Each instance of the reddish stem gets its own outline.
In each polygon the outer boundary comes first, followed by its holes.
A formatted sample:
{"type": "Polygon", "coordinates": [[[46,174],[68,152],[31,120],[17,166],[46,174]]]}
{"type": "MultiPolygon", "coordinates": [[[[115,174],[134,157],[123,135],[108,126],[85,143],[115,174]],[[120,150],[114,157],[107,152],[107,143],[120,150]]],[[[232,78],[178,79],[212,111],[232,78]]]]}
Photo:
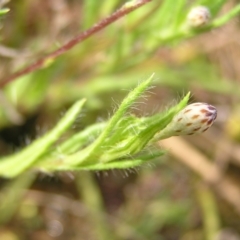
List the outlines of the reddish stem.
{"type": "Polygon", "coordinates": [[[32,72],[43,67],[47,60],[55,58],[63,54],[68,51],[76,45],[82,42],[86,39],[93,35],[104,28],[122,17],[140,7],[151,1],[152,0],[139,0],[141,1],[136,1],[136,3],[130,6],[124,6],[117,10],[112,14],[99,22],[92,27],[76,36],[64,45],[58,49],[48,54],[34,63],[26,67],[19,71],[18,71],[2,80],[0,83],[0,88],[2,88],[9,83],[13,81],[19,77],[32,72]]]}

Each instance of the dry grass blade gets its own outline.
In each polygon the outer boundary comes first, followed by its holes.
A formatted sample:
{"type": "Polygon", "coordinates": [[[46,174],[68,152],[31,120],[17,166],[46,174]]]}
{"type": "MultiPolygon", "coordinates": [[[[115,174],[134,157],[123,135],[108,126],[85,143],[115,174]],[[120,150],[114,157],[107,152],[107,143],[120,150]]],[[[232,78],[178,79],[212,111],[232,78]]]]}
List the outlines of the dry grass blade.
{"type": "Polygon", "coordinates": [[[238,186],[233,182],[231,178],[227,176],[223,176],[220,169],[214,164],[210,162],[208,158],[184,140],[183,139],[174,137],[174,138],[167,139],[160,142],[159,141],[159,145],[167,149],[170,149],[172,154],[176,159],[184,164],[196,173],[201,176],[201,178],[211,185],[216,192],[225,200],[233,206],[240,216],[240,207],[239,203],[240,195],[240,190],[238,186]]]}

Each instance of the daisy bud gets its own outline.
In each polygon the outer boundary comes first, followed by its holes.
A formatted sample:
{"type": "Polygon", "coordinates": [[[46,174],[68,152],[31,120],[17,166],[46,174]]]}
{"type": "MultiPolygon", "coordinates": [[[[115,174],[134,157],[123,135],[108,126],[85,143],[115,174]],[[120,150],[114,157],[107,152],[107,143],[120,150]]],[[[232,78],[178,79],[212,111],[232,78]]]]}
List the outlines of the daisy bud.
{"type": "Polygon", "coordinates": [[[189,25],[193,27],[200,27],[206,25],[210,20],[211,16],[210,12],[208,8],[204,6],[196,6],[198,7],[194,7],[189,13],[187,17],[189,25]]]}
{"type": "Polygon", "coordinates": [[[166,138],[172,136],[186,135],[190,135],[205,132],[212,124],[216,118],[217,116],[217,111],[215,107],[206,103],[194,103],[189,105],[179,112],[166,127],[162,132],[160,132],[158,137],[161,139],[166,138]]]}

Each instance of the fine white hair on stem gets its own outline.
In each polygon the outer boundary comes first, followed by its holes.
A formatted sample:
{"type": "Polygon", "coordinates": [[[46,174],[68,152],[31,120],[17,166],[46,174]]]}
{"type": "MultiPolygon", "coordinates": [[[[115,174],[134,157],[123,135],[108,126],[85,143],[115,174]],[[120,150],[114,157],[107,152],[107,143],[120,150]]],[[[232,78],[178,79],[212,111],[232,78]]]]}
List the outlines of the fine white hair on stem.
{"type": "Polygon", "coordinates": [[[112,110],[114,114],[118,109],[120,105],[120,104],[116,102],[116,100],[112,97],[111,96],[111,100],[112,110]]]}

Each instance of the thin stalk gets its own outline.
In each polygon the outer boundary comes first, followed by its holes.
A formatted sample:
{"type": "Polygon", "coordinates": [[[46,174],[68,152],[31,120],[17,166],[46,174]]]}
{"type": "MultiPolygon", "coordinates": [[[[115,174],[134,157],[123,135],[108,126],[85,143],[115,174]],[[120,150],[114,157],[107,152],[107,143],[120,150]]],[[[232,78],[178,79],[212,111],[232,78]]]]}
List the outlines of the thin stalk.
{"type": "Polygon", "coordinates": [[[140,1],[136,1],[131,4],[124,5],[109,16],[101,20],[90,28],[88,30],[84,31],[59,48],[56,50],[48,54],[34,63],[20,70],[0,81],[0,89],[2,88],[9,83],[26,74],[28,74],[32,72],[45,66],[55,58],[65,53],[71,49],[78,44],[82,42],[98,32],[103,29],[107,26],[131,12],[135,10],[149,2],[151,2],[151,0],[142,0],[140,1]]]}

